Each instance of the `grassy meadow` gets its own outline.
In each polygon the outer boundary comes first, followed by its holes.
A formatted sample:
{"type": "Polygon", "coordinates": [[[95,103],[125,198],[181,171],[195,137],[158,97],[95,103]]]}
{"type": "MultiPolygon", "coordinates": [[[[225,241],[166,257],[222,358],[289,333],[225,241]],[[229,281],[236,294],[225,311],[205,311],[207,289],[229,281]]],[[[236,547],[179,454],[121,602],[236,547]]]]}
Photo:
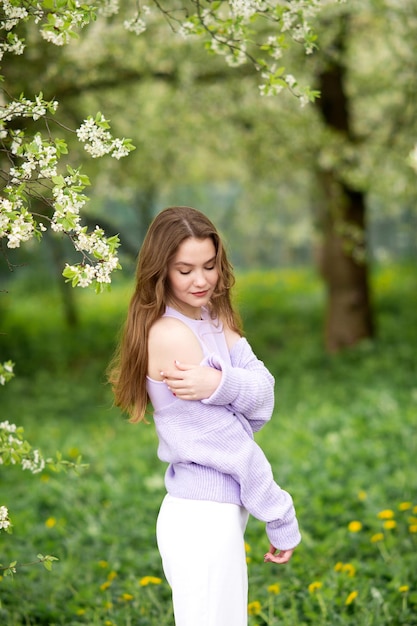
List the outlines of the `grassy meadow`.
{"type": "MultiPolygon", "coordinates": [[[[379,338],[338,356],[327,356],[323,349],[323,291],[315,275],[307,270],[287,270],[239,275],[236,294],[249,341],[276,377],[276,410],[272,421],[256,437],[272,464],[277,482],[293,494],[304,540],[286,567],[262,563],[268,544],[263,524],[251,517],[246,534],[250,581],[249,626],[339,626],[417,626],[417,273],[413,267],[383,268],[375,271],[372,288],[379,338]]],[[[66,459],[76,459],[80,454],[89,467],[81,472],[30,474],[15,466],[1,468],[0,504],[8,507],[14,526],[12,535],[0,534],[0,561],[4,566],[17,560],[17,574],[0,579],[0,624],[7,626],[97,626],[160,626],[173,624],[169,589],[163,577],[155,540],[155,517],[164,494],[162,465],[156,456],[157,442],[152,425],[132,425],[114,408],[104,374],[130,295],[130,286],[118,283],[105,295],[76,291],[81,320],[78,327],[69,329],[64,324],[59,296],[14,283],[1,300],[1,360],[13,359],[17,376],[1,390],[1,419],[23,426],[25,438],[48,457],[60,450],[66,459]],[[59,558],[50,573],[35,563],[38,552],[59,558]]],[[[204,559],[204,537],[195,557],[204,559]]]]}

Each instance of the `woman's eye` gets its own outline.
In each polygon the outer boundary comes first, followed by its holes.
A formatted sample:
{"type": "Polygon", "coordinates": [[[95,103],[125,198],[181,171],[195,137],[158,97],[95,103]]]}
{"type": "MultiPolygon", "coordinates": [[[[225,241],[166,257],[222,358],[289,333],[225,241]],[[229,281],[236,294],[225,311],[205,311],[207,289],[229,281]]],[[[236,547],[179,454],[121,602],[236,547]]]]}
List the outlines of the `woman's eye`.
{"type": "Polygon", "coordinates": [[[190,271],[181,271],[180,269],[180,274],[182,275],[186,275],[190,274],[190,271]]]}
{"type": "Polygon", "coordinates": [[[215,269],[215,265],[213,265],[209,267],[205,267],[205,270],[210,270],[208,271],[213,270],[215,269]]]}

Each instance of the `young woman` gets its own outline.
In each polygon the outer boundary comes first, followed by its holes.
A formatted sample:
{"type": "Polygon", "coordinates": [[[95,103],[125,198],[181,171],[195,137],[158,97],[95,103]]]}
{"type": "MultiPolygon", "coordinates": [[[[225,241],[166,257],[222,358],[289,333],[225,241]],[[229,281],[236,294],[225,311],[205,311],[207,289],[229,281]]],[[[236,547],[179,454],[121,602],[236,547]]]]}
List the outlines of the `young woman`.
{"type": "Polygon", "coordinates": [[[261,361],[257,359],[241,331],[239,318],[231,303],[230,290],[235,280],[220,237],[213,224],[204,214],[190,207],[169,207],[158,214],[150,226],[139,255],[135,291],[131,300],[124,332],[110,378],[113,385],[116,404],[130,414],[132,423],[144,420],[148,402],[152,403],[154,420],[159,440],[158,457],[169,465],[165,474],[166,494],[157,519],[157,540],[166,577],[172,589],[175,622],[177,626],[247,626],[247,569],[244,545],[244,533],[249,513],[265,523],[270,546],[264,557],[265,562],[287,563],[301,538],[291,497],[275,483],[269,463],[252,436],[271,418],[274,400],[274,379],[261,361]]]}

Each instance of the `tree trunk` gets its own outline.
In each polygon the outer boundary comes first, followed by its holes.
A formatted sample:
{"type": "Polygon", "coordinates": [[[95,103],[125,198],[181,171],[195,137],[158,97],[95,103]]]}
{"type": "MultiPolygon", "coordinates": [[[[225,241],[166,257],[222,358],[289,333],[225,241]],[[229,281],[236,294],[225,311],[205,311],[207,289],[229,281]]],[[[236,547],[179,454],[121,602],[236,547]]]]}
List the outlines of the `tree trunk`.
{"type": "Polygon", "coordinates": [[[327,293],[327,301],[325,327],[325,345],[327,350],[333,353],[354,345],[363,339],[372,337],[374,332],[367,263],[363,255],[363,242],[358,240],[365,231],[365,208],[363,194],[349,189],[335,179],[333,173],[327,174],[322,173],[320,179],[326,194],[327,206],[326,220],[323,226],[323,239],[319,257],[320,270],[326,285],[327,293]],[[343,207],[343,219],[340,218],[340,207],[343,207]]]}
{"type": "Polygon", "coordinates": [[[65,264],[66,259],[63,249],[63,242],[57,238],[54,234],[48,232],[48,241],[52,254],[54,269],[57,279],[61,295],[63,312],[66,323],[69,328],[75,328],[79,323],[79,319],[74,292],[74,288],[68,283],[66,283],[62,275],[62,270],[65,264]]]}
{"type": "MultiPolygon", "coordinates": [[[[366,201],[364,191],[351,189],[335,166],[326,170],[318,172],[318,182],[323,191],[323,202],[321,224],[323,238],[319,258],[320,270],[326,285],[327,295],[327,306],[325,328],[325,345],[328,352],[337,352],[344,348],[354,345],[363,339],[373,337],[374,327],[371,303],[366,250],[366,201]]],[[[346,141],[352,141],[352,135],[349,116],[349,102],[344,86],[344,69],[340,61],[331,59],[319,76],[319,86],[321,95],[317,103],[326,126],[343,136],[346,141]]],[[[346,30],[342,27],[335,45],[340,53],[336,58],[341,60],[346,30]]]]}

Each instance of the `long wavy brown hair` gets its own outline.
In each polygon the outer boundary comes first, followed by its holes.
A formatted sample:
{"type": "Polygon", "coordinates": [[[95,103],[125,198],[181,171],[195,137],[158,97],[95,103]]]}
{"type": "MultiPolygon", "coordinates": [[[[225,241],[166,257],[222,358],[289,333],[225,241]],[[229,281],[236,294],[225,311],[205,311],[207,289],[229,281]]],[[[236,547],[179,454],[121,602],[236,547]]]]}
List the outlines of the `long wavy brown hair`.
{"type": "Polygon", "coordinates": [[[155,321],[163,315],[170,295],[170,285],[167,277],[168,267],[182,242],[191,237],[199,239],[212,238],[216,252],[216,262],[219,278],[210,303],[210,313],[213,318],[218,318],[241,335],[241,324],[239,315],[232,305],[230,290],[235,281],[232,267],[228,259],[220,236],[212,222],[201,212],[185,205],[165,208],[153,220],[146,235],[138,257],[135,289],[129,305],[127,317],[116,353],[109,367],[109,380],[112,385],[116,405],[129,414],[131,422],[146,421],[145,417],[149,400],[146,388],[146,379],[148,363],[148,333],[155,321]]]}

